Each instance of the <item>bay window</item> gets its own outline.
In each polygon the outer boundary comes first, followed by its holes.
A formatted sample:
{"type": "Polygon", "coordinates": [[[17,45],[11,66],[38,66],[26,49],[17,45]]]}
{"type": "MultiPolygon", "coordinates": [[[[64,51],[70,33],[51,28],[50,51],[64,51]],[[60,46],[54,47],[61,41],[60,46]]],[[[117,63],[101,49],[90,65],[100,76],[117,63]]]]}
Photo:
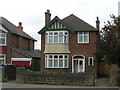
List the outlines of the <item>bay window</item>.
{"type": "Polygon", "coordinates": [[[45,56],[45,67],[48,68],[68,68],[68,55],[54,55],[48,54],[46,55],[45,56]]]}
{"type": "Polygon", "coordinates": [[[47,31],[46,34],[46,43],[68,43],[68,31],[47,31]]]}

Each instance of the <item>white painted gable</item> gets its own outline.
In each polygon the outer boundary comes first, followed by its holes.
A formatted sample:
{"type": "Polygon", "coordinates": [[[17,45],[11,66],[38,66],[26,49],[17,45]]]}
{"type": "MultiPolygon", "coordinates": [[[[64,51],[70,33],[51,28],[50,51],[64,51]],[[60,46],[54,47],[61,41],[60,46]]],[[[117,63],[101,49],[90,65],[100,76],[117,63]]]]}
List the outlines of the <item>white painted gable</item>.
{"type": "Polygon", "coordinates": [[[57,21],[56,20],[53,24],[52,23],[48,29],[61,29],[65,28],[65,26],[59,22],[57,21]]]}

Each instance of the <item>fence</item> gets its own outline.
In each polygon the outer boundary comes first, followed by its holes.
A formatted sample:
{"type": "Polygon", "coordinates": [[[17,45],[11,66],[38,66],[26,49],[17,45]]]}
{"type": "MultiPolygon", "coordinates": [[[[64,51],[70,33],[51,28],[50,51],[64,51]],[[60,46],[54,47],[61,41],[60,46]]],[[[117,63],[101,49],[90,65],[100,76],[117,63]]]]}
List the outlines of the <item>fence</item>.
{"type": "Polygon", "coordinates": [[[21,67],[17,68],[16,78],[16,82],[21,83],[33,83],[48,84],[53,84],[68,85],[90,85],[88,86],[93,85],[91,86],[95,85],[95,71],[93,70],[88,70],[84,73],[69,73],[65,72],[67,73],[63,72],[65,73],[60,72],[62,73],[58,72],[60,73],[56,72],[42,72],[32,71],[28,71],[24,68],[22,67],[20,68],[21,67]]]}

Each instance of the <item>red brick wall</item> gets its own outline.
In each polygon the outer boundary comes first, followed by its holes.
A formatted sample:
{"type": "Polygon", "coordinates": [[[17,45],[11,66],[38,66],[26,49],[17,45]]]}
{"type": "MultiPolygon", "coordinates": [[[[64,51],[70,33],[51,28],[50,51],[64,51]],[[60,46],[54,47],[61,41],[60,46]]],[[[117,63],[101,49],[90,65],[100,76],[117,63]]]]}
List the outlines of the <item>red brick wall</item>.
{"type": "MultiPolygon", "coordinates": [[[[95,55],[97,48],[96,49],[97,36],[97,32],[89,32],[89,43],[87,44],[79,44],[78,41],[78,37],[77,32],[73,34],[73,33],[70,32],[69,35],[69,49],[71,53],[70,56],[70,63],[72,63],[72,56],[77,55],[81,55],[85,56],[85,68],[89,68],[88,63],[88,57],[94,57],[94,60],[96,58],[95,55]]],[[[94,61],[95,64],[92,68],[96,68],[96,61],[95,63],[94,61]]],[[[72,70],[71,64],[70,67],[72,70]]],[[[89,67],[91,68],[91,66],[89,67]]]]}
{"type": "MultiPolygon", "coordinates": [[[[6,57],[7,55],[6,60],[8,65],[9,64],[11,63],[11,55],[15,54],[13,53],[12,52],[11,47],[15,47],[22,48],[30,50],[33,50],[34,48],[34,41],[32,40],[30,40],[26,38],[19,36],[10,32],[8,32],[7,37],[7,53],[6,57]]],[[[15,53],[16,57],[16,59],[18,54],[18,58],[19,57],[18,53],[17,55],[15,53]]]]}
{"type": "Polygon", "coordinates": [[[12,58],[29,58],[21,54],[14,50],[12,50],[12,58]]]}
{"type": "MultiPolygon", "coordinates": [[[[78,44],[77,41],[77,33],[74,33],[74,34],[70,32],[69,35],[69,49],[71,53],[70,52],[69,59],[69,68],[67,69],[45,69],[45,56],[44,52],[45,48],[45,33],[42,33],[41,36],[41,71],[44,72],[72,72],[72,56],[77,55],[81,55],[85,56],[85,60],[86,64],[85,66],[87,66],[84,68],[89,68],[88,64],[88,57],[94,57],[95,60],[96,45],[95,42],[96,44],[97,38],[97,32],[90,32],[89,36],[90,34],[90,41],[89,39],[90,43],[88,44],[78,44]]],[[[90,68],[96,68],[96,64],[97,66],[96,62],[95,63],[94,61],[95,65],[91,67],[90,68]]]]}

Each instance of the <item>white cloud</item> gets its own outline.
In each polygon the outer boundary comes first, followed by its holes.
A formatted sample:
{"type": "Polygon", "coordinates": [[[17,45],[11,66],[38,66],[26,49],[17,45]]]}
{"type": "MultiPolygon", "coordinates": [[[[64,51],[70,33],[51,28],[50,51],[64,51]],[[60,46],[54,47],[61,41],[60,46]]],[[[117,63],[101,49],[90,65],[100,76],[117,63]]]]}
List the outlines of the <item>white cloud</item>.
{"type": "Polygon", "coordinates": [[[50,10],[52,14],[52,18],[57,15],[59,17],[62,19],[67,16],[71,14],[74,14],[87,22],[92,25],[95,26],[95,21],[97,16],[99,16],[101,23],[101,25],[104,25],[102,24],[111,18],[108,17],[112,14],[116,15],[117,17],[118,11],[118,1],[120,0],[1,0],[0,11],[0,16],[2,16],[6,18],[14,24],[17,25],[19,21],[23,22],[24,31],[28,33],[28,34],[32,36],[39,41],[36,45],[36,48],[41,48],[37,46],[41,45],[40,44],[40,36],[37,32],[44,26],[44,11],[45,13],[46,9],[50,9],[50,10]]]}

